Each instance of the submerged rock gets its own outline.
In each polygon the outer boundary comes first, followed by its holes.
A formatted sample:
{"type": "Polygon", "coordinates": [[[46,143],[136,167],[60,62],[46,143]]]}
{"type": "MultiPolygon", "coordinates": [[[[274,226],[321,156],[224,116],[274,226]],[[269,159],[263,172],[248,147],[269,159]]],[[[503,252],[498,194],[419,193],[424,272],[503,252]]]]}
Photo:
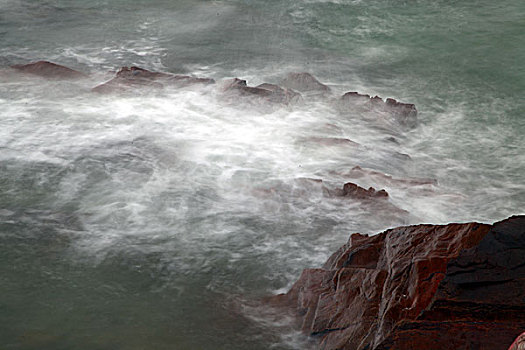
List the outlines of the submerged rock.
{"type": "Polygon", "coordinates": [[[266,102],[289,105],[288,104],[297,102],[301,100],[301,95],[295,91],[281,87],[277,85],[266,83],[261,84],[255,87],[248,86],[246,80],[235,78],[223,82],[222,91],[225,93],[233,93],[237,96],[252,98],[251,97],[259,98],[266,102]]]}
{"type": "Polygon", "coordinates": [[[378,117],[384,114],[394,119],[396,122],[405,127],[415,127],[417,124],[417,110],[414,104],[402,103],[388,97],[385,102],[384,100],[378,96],[371,97],[370,95],[364,94],[360,94],[357,92],[346,92],[341,98],[339,102],[340,107],[343,111],[352,110],[371,112],[377,117],[378,117]]]}
{"type": "Polygon", "coordinates": [[[389,194],[383,189],[379,191],[372,187],[370,187],[367,189],[361,187],[353,183],[349,182],[344,184],[342,191],[339,193],[341,196],[350,197],[358,199],[366,199],[387,198],[389,194]]]}
{"type": "Polygon", "coordinates": [[[308,73],[290,73],[281,81],[280,85],[287,88],[295,90],[301,92],[312,92],[325,93],[330,92],[330,88],[318,81],[315,77],[308,73]]]}
{"type": "Polygon", "coordinates": [[[88,77],[85,74],[61,65],[46,61],[38,61],[33,63],[16,65],[11,66],[11,68],[22,73],[34,75],[50,79],[75,79],[88,77]]]}
{"type": "Polygon", "coordinates": [[[348,177],[356,179],[361,178],[369,178],[377,182],[378,182],[390,185],[408,185],[412,186],[429,185],[437,185],[437,180],[432,178],[395,178],[390,175],[385,174],[371,169],[366,169],[359,166],[355,166],[349,172],[341,174],[348,177]]]}
{"type": "Polygon", "coordinates": [[[126,92],[138,88],[161,88],[167,86],[183,87],[198,84],[212,84],[216,81],[212,79],[170,74],[170,73],[155,72],[134,66],[132,67],[123,67],[117,72],[115,77],[107,82],[99,85],[92,89],[93,92],[103,93],[126,92]]]}
{"type": "Polygon", "coordinates": [[[319,337],[321,349],[377,350],[382,349],[440,349],[506,349],[525,327],[525,216],[516,216],[492,225],[475,223],[440,225],[420,225],[395,228],[373,236],[352,234],[350,240],[329,258],[322,268],[305,270],[289,292],[271,298],[271,303],[276,306],[291,308],[300,322],[303,332],[319,337]]]}

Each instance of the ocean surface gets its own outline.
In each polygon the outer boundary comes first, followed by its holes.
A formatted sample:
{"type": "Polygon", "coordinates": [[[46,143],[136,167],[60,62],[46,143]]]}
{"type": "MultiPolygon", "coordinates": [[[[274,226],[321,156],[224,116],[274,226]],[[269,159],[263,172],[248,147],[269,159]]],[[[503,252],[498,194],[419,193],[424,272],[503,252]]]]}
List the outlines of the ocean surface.
{"type": "Polygon", "coordinates": [[[0,75],[0,349],[308,349],[314,342],[298,334],[285,315],[275,314],[259,303],[261,298],[286,291],[306,267],[318,267],[354,232],[373,234],[390,227],[408,224],[478,221],[490,223],[525,211],[525,2],[521,0],[408,0],[227,0],[223,1],[173,0],[92,0],[0,0],[0,67],[46,59],[91,74],[87,80],[58,81],[26,76],[0,75]],[[309,72],[331,88],[335,97],[351,90],[417,105],[419,124],[411,129],[376,123],[355,112],[336,109],[333,100],[307,96],[295,106],[271,107],[222,99],[215,88],[172,89],[123,95],[100,95],[89,91],[121,67],[134,65],[152,70],[222,79],[240,77],[253,86],[264,82],[277,83],[289,72],[309,72]],[[377,207],[351,199],[327,196],[323,187],[335,189],[350,181],[388,191],[390,207],[377,207]],[[353,179],[350,170],[359,165],[369,174],[353,179]],[[420,184],[406,180],[423,178],[433,180],[420,184]]]}

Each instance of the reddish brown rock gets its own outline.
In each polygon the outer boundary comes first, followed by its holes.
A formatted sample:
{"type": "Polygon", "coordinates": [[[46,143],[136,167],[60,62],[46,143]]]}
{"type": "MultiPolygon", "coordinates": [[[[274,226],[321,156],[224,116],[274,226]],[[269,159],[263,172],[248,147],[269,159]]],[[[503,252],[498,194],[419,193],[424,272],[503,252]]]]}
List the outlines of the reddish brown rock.
{"type": "Polygon", "coordinates": [[[353,183],[349,182],[344,184],[342,192],[342,195],[359,199],[382,198],[388,197],[388,193],[383,189],[378,191],[371,187],[365,189],[353,183]]]}
{"type": "Polygon", "coordinates": [[[395,228],[374,236],[353,234],[348,242],[330,257],[321,269],[306,269],[288,293],[272,297],[273,305],[291,308],[296,315],[304,332],[319,338],[320,348],[361,350],[394,349],[404,350],[417,349],[443,350],[452,349],[505,349],[525,328],[525,216],[517,216],[492,225],[475,223],[440,225],[421,225],[395,228]]]}
{"type": "Polygon", "coordinates": [[[248,86],[246,80],[235,78],[223,82],[222,91],[225,93],[230,94],[234,93],[234,97],[239,97],[255,98],[267,102],[279,104],[285,104],[285,105],[299,101],[301,98],[300,94],[290,89],[282,88],[276,85],[267,83],[261,84],[255,87],[248,86]]]}
{"type": "Polygon", "coordinates": [[[340,197],[347,197],[360,200],[379,200],[388,198],[388,193],[383,189],[379,191],[372,187],[366,189],[354,183],[349,182],[344,184],[342,189],[330,190],[331,196],[340,197]]]}
{"type": "Polygon", "coordinates": [[[516,339],[513,343],[509,348],[508,350],[525,350],[525,332],[516,338],[516,339]]]}
{"type": "Polygon", "coordinates": [[[125,92],[134,90],[137,88],[161,88],[165,86],[170,86],[183,87],[196,84],[202,84],[206,85],[215,83],[213,79],[201,78],[151,71],[137,67],[123,67],[117,72],[115,77],[107,82],[99,85],[92,89],[92,91],[101,93],[125,92]]]}
{"type": "Polygon", "coordinates": [[[328,197],[339,198],[346,200],[348,199],[353,201],[359,203],[359,206],[380,218],[389,222],[395,222],[399,224],[406,222],[404,219],[409,213],[405,210],[400,208],[387,199],[389,199],[389,195],[385,189],[377,190],[372,187],[366,189],[352,182],[349,182],[344,184],[342,189],[332,189],[326,188],[325,193],[328,197]]]}
{"type": "Polygon", "coordinates": [[[264,83],[255,87],[257,88],[272,91],[271,100],[273,102],[287,104],[301,102],[302,98],[301,94],[297,92],[292,89],[287,88],[283,88],[275,84],[264,83]]]}
{"type": "Polygon", "coordinates": [[[64,66],[59,65],[51,62],[45,61],[40,61],[21,65],[14,65],[10,67],[22,73],[34,75],[50,79],[75,79],[87,77],[86,75],[82,73],[64,66]]]}
{"type": "Polygon", "coordinates": [[[295,90],[301,92],[310,92],[325,93],[330,92],[330,88],[324,84],[318,81],[315,77],[308,73],[290,73],[281,81],[280,85],[287,88],[295,90]]]}
{"type": "Polygon", "coordinates": [[[402,103],[390,98],[384,101],[378,96],[371,97],[370,95],[364,94],[360,94],[357,92],[347,92],[341,97],[339,105],[344,110],[358,110],[371,111],[377,117],[385,113],[390,116],[401,125],[407,127],[413,127],[417,125],[417,110],[414,104],[402,103]]]}

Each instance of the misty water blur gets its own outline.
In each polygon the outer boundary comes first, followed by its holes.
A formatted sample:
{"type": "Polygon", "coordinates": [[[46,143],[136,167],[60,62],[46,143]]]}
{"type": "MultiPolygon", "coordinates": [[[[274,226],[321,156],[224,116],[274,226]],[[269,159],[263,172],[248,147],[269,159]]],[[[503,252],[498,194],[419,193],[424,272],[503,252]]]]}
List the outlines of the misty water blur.
{"type": "Polygon", "coordinates": [[[36,77],[0,75],[0,341],[6,349],[247,349],[305,349],[311,343],[291,328],[285,317],[272,315],[256,305],[261,297],[287,290],[305,267],[318,267],[352,232],[375,233],[388,227],[425,222],[478,221],[491,222],[522,211],[525,201],[524,102],[519,96],[525,85],[523,68],[524,49],[516,44],[523,31],[521,1],[509,1],[504,5],[474,2],[294,1],[99,1],[95,2],[6,0],[0,3],[1,66],[47,59],[93,75],[79,81],[52,81],[36,77]],[[110,78],[119,67],[132,65],[162,71],[222,79],[240,77],[253,86],[264,82],[277,83],[290,71],[309,71],[334,90],[327,98],[304,97],[302,102],[289,106],[271,106],[248,100],[225,99],[216,86],[146,91],[123,95],[98,95],[89,89],[110,78]],[[417,104],[419,123],[415,129],[398,128],[391,123],[368,121],[362,113],[338,108],[335,98],[350,90],[417,104]],[[325,194],[349,181],[389,191],[388,209],[325,194]],[[365,169],[366,175],[356,177],[355,165],[365,169]],[[430,179],[429,183],[413,184],[409,179],[430,179]]]}

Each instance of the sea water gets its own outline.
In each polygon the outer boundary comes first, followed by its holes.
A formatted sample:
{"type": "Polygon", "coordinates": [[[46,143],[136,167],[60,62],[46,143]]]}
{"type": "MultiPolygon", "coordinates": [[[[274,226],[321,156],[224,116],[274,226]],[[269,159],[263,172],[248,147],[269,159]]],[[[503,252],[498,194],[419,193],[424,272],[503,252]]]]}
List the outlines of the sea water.
{"type": "Polygon", "coordinates": [[[154,0],[146,1],[0,0],[0,67],[46,59],[90,74],[90,78],[76,81],[54,81],[36,77],[5,75],[0,77],[0,349],[305,349],[313,343],[298,333],[285,314],[272,314],[258,301],[267,296],[286,291],[305,268],[320,266],[353,232],[373,234],[390,227],[409,224],[477,221],[490,223],[524,211],[525,200],[525,44],[525,3],[520,0],[491,1],[299,0],[240,1],[154,0]],[[145,91],[122,95],[98,95],[89,89],[109,79],[120,67],[133,65],[152,70],[222,79],[240,77],[253,86],[264,82],[277,83],[289,72],[309,72],[331,88],[335,97],[321,98],[307,95],[295,106],[269,106],[238,100],[225,100],[215,86],[145,91]],[[334,98],[350,90],[417,105],[419,125],[412,129],[374,123],[354,111],[337,108],[334,98]],[[389,208],[325,194],[350,181],[366,188],[387,189],[389,208]],[[355,166],[391,176],[397,182],[374,174],[353,179],[349,174],[355,166]],[[415,178],[432,179],[423,185],[402,181],[415,178]]]}

